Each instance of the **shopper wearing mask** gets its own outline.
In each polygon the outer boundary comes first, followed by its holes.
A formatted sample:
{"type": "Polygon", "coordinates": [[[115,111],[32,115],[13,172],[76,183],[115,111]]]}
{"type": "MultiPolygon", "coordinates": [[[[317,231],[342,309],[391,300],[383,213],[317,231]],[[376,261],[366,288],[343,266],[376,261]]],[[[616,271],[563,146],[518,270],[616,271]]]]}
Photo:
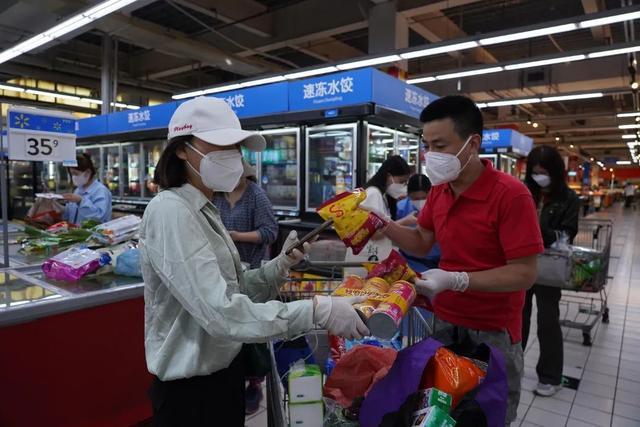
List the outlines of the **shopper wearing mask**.
{"type": "MultiPolygon", "coordinates": [[[[243,426],[245,417],[243,343],[261,343],[276,338],[292,338],[315,327],[325,328],[332,334],[349,337],[367,336],[368,331],[351,305],[355,299],[318,296],[314,299],[284,303],[274,300],[291,267],[302,259],[303,253],[297,249],[289,256],[282,253],[259,269],[245,271],[232,240],[211,200],[214,192],[230,192],[235,188],[243,172],[239,145],[258,151],[264,149],[265,141],[261,136],[242,130],[238,119],[225,101],[211,97],[200,97],[181,103],[169,122],[168,143],[157,165],[154,180],[162,190],[146,207],[140,231],[141,264],[145,286],[145,346],[147,365],[154,378],[150,392],[155,426],[218,425],[223,419],[226,426],[243,426]]],[[[291,233],[284,245],[285,250],[297,242],[295,233],[291,233]]]]}
{"type": "MultiPolygon", "coordinates": [[[[580,205],[580,200],[574,191],[566,185],[565,164],[560,154],[553,146],[536,146],[528,156],[525,182],[532,194],[537,206],[540,226],[545,247],[548,247],[556,241],[560,233],[566,233],[570,243],[577,234],[580,205]]],[[[535,284],[527,291],[523,313],[523,335],[522,348],[525,350],[529,334],[532,300],[535,295],[537,306],[537,334],[540,346],[540,354],[536,369],[539,380],[535,393],[542,396],[553,396],[561,387],[563,364],[563,341],[561,328],[559,303],[561,296],[561,288],[535,284]]]]}
{"type": "Polygon", "coordinates": [[[77,166],[68,168],[73,184],[76,188],[73,193],[67,193],[62,195],[67,202],[64,208],[62,218],[71,223],[78,225],[87,220],[93,220],[103,223],[111,220],[112,214],[112,197],[111,193],[106,186],[96,179],[96,169],[89,155],[85,154],[80,154],[76,156],[77,166]]]}
{"type": "Polygon", "coordinates": [[[533,283],[537,275],[537,255],[544,250],[532,197],[527,188],[513,177],[495,169],[490,162],[479,158],[483,127],[482,113],[471,99],[461,96],[446,96],[429,104],[422,112],[423,138],[428,150],[425,164],[428,177],[433,185],[425,206],[418,217],[418,228],[409,228],[390,221],[383,232],[403,250],[416,256],[425,256],[438,240],[441,250],[440,268],[426,271],[416,282],[417,291],[431,300],[435,316],[435,337],[446,345],[467,338],[477,343],[485,342],[501,349],[505,357],[509,387],[507,424],[515,420],[520,394],[520,383],[523,370],[523,354],[521,344],[522,314],[525,292],[533,283]]]}

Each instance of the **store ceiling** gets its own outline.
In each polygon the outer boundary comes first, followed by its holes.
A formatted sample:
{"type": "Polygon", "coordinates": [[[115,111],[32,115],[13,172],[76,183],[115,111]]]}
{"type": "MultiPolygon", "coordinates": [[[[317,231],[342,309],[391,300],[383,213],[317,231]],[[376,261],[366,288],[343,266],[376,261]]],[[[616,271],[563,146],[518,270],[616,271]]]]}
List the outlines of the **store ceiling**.
{"type": "MultiPolygon", "coordinates": [[[[382,0],[140,0],[120,12],[105,17],[63,39],[0,65],[0,82],[25,77],[90,88],[99,98],[102,36],[107,32],[118,41],[118,73],[119,92],[127,103],[143,105],[150,99],[167,101],[173,94],[257,75],[306,67],[368,55],[369,46],[369,14],[382,0]]],[[[627,55],[474,77],[420,84],[425,89],[440,95],[462,92],[479,101],[571,92],[605,91],[616,95],[593,99],[484,109],[487,123],[491,125],[515,125],[538,142],[555,143],[567,150],[581,148],[588,156],[630,158],[617,124],[631,123],[634,119],[617,119],[614,113],[636,109],[631,91],[627,55]],[[536,128],[526,124],[528,117],[540,125],[536,128]]],[[[551,1],[527,0],[449,0],[443,1],[397,0],[397,18],[409,26],[409,48],[448,40],[621,8],[623,0],[573,0],[551,1]]],[[[640,21],[636,30],[625,32],[624,24],[614,24],[408,61],[408,73],[412,76],[606,46],[610,44],[632,42],[640,29],[640,21]]],[[[78,0],[5,0],[0,3],[0,50],[7,48],[98,2],[78,0]]]]}

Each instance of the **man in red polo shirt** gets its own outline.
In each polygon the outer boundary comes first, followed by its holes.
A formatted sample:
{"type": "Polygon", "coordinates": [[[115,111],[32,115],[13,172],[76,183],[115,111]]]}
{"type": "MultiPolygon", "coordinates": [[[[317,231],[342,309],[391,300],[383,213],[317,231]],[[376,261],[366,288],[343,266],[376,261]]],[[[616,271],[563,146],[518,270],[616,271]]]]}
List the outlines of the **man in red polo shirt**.
{"type": "Polygon", "coordinates": [[[463,96],[447,96],[434,101],[423,110],[420,120],[424,123],[423,140],[427,146],[426,165],[427,174],[433,185],[426,204],[418,216],[418,228],[408,228],[392,223],[383,232],[405,251],[420,256],[425,256],[436,241],[440,244],[441,252],[440,268],[427,271],[415,285],[419,293],[430,298],[435,314],[435,337],[447,345],[468,338],[478,343],[485,342],[502,350],[506,359],[509,388],[507,425],[516,419],[523,365],[523,355],[521,346],[522,314],[525,292],[535,281],[537,273],[537,255],[544,250],[534,202],[528,189],[515,178],[495,169],[491,163],[479,157],[483,126],[482,114],[473,101],[463,96]]]}

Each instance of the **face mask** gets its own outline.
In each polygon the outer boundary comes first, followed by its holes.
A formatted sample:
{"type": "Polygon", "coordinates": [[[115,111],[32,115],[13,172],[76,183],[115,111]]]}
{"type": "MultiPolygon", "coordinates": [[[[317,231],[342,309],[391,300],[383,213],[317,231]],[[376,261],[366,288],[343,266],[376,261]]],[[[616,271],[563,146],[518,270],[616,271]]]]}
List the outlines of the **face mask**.
{"type": "Polygon", "coordinates": [[[389,196],[395,199],[400,199],[398,198],[406,197],[407,193],[407,184],[395,183],[392,177],[392,184],[391,184],[387,187],[386,192],[389,196]]]}
{"type": "Polygon", "coordinates": [[[551,184],[551,180],[549,176],[544,174],[532,174],[532,178],[539,186],[543,188],[547,187],[551,184]]]}
{"type": "Polygon", "coordinates": [[[89,178],[89,176],[85,173],[83,173],[79,175],[72,175],[72,180],[73,184],[77,187],[83,187],[88,182],[89,178]]]}
{"type": "Polygon", "coordinates": [[[237,185],[243,173],[242,155],[239,150],[224,150],[211,152],[205,155],[190,144],[186,143],[187,146],[202,156],[199,172],[186,160],[187,165],[196,173],[199,175],[204,185],[211,190],[218,192],[231,192],[237,185]]]}
{"type": "Polygon", "coordinates": [[[466,167],[471,159],[471,155],[463,167],[462,167],[458,156],[465,148],[468,144],[472,136],[470,135],[463,146],[456,155],[446,153],[432,152],[430,151],[426,153],[425,158],[426,174],[431,182],[432,185],[437,185],[453,181],[457,179],[462,170],[466,167]]]}
{"type": "Polygon", "coordinates": [[[426,199],[421,199],[423,200],[412,200],[412,204],[416,209],[420,211],[424,207],[426,203],[426,199]]]}

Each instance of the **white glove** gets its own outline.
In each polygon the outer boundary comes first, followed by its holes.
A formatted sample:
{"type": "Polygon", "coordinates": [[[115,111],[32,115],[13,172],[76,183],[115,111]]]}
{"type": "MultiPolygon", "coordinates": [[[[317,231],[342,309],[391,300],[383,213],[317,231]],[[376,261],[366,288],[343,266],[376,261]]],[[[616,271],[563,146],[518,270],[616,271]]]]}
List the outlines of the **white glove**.
{"type": "Polygon", "coordinates": [[[363,302],[368,298],[364,297],[343,297],[315,296],[314,312],[313,321],[317,327],[328,330],[330,334],[344,337],[350,339],[359,339],[370,334],[368,329],[352,305],[358,303],[363,302]]]}
{"type": "Polygon", "coordinates": [[[278,273],[284,277],[288,276],[290,268],[298,264],[304,259],[305,253],[309,251],[310,247],[310,244],[305,242],[301,250],[297,248],[292,251],[290,255],[286,255],[285,252],[291,247],[298,243],[298,238],[296,230],[292,230],[289,234],[283,245],[281,252],[275,260],[278,273]]]}
{"type": "Polygon", "coordinates": [[[415,281],[416,289],[418,293],[431,299],[441,292],[447,290],[462,292],[466,291],[469,285],[469,275],[465,272],[450,272],[439,269],[432,269],[422,273],[422,279],[418,278],[415,281]]]}

